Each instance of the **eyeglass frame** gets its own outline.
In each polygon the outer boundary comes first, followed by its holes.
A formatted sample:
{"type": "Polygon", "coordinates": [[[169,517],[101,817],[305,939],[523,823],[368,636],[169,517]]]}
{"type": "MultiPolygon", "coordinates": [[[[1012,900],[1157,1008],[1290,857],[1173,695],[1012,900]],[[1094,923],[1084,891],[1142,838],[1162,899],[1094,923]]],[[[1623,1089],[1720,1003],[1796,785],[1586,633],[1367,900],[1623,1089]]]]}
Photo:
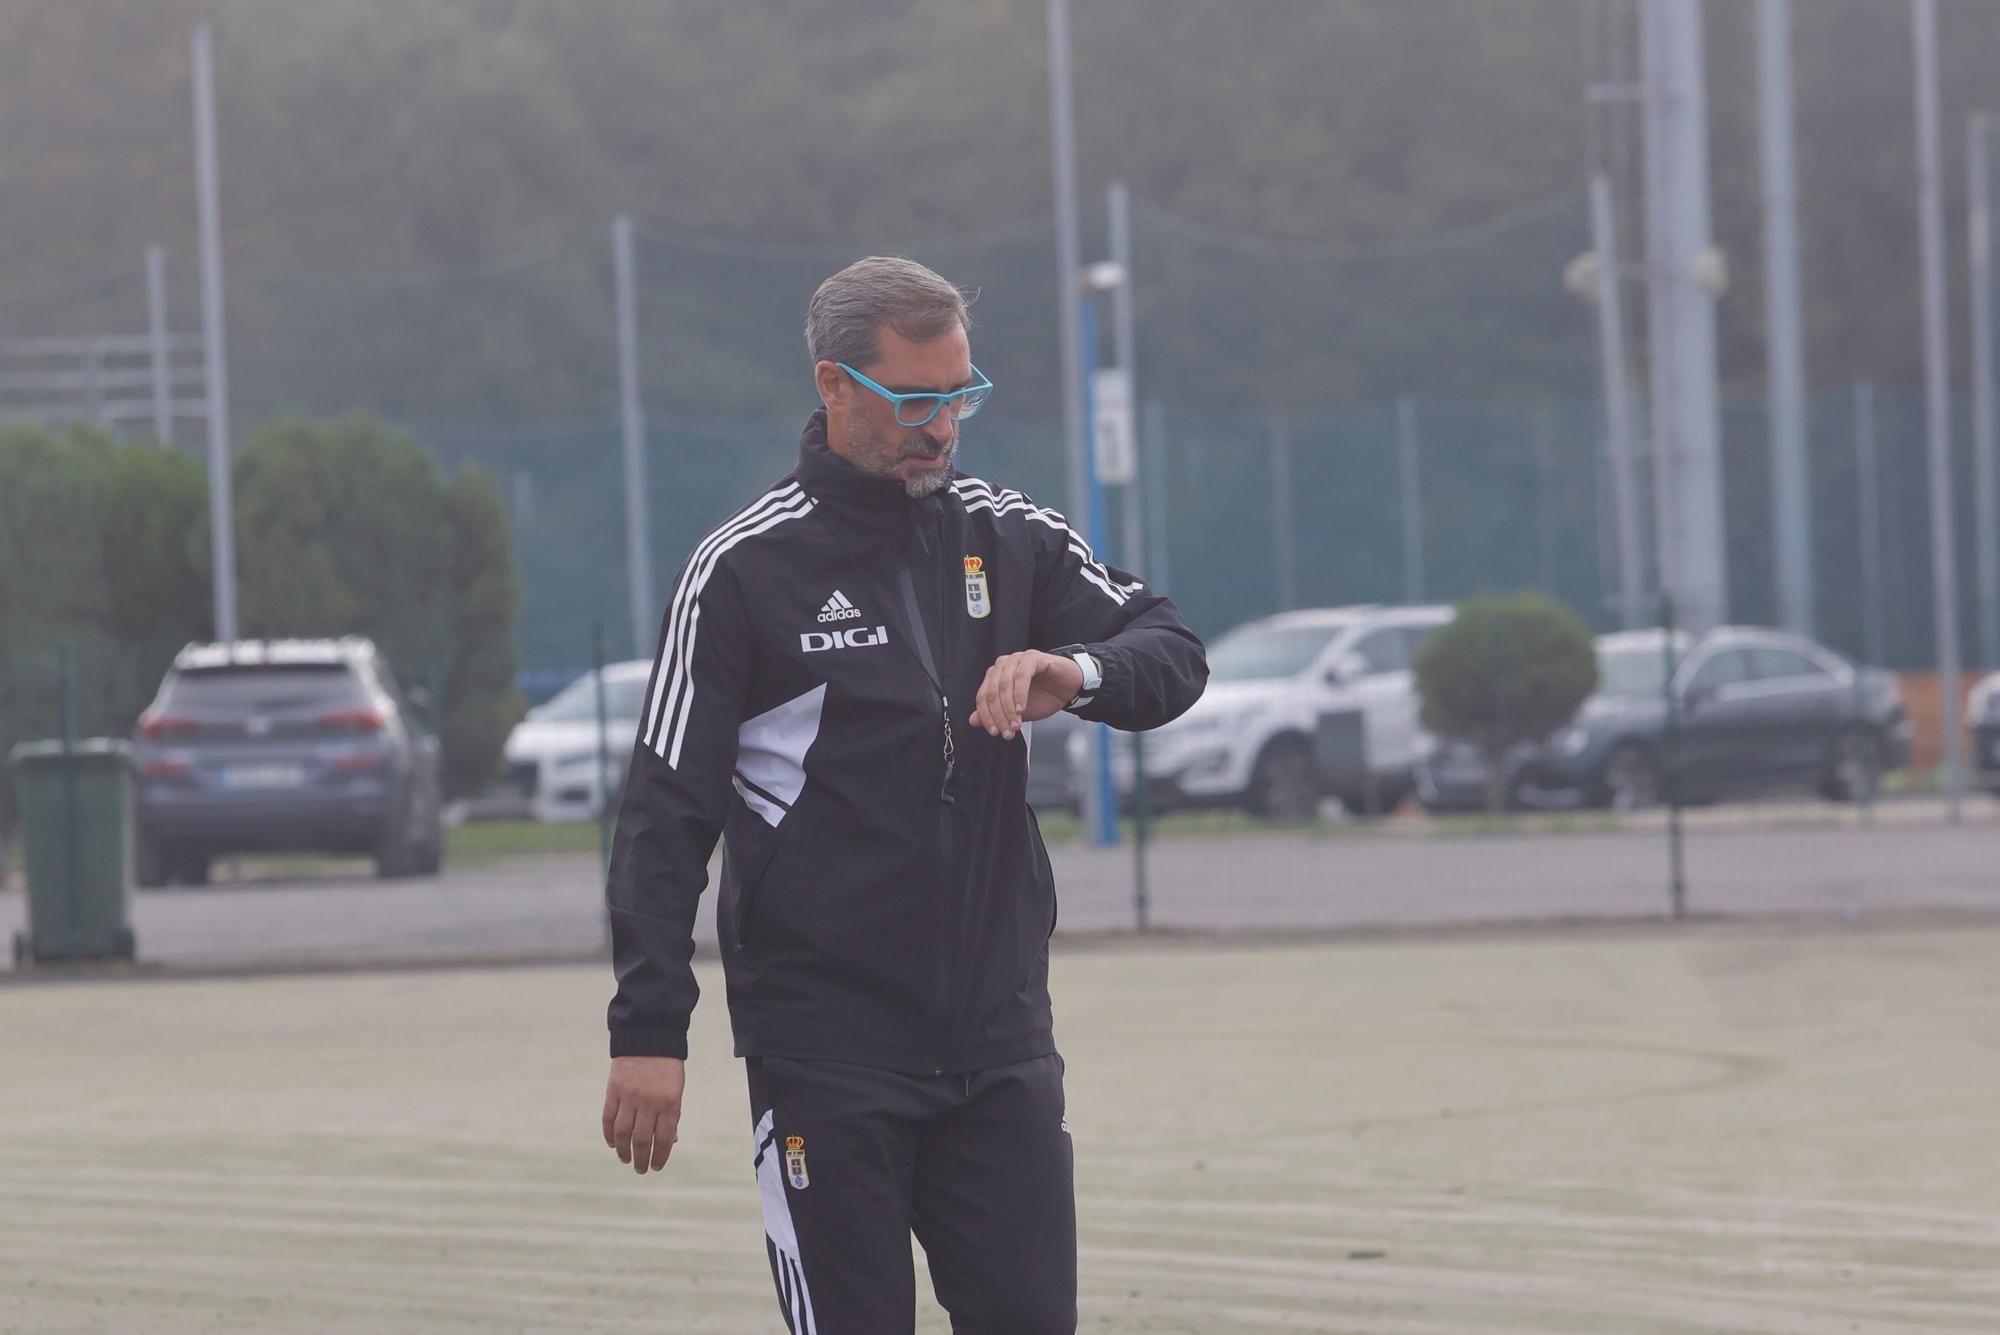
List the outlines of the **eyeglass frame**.
{"type": "Polygon", "coordinates": [[[895,421],[901,426],[914,428],[928,425],[945,406],[947,401],[983,391],[986,395],[970,411],[962,415],[954,414],[952,420],[959,422],[967,421],[981,411],[995,386],[974,364],[970,364],[972,373],[981,383],[946,392],[897,393],[886,388],[844,362],[836,362],[836,366],[862,385],[891,403],[895,421]],[[931,410],[921,421],[909,422],[901,417],[901,403],[926,398],[938,400],[931,410]]]}

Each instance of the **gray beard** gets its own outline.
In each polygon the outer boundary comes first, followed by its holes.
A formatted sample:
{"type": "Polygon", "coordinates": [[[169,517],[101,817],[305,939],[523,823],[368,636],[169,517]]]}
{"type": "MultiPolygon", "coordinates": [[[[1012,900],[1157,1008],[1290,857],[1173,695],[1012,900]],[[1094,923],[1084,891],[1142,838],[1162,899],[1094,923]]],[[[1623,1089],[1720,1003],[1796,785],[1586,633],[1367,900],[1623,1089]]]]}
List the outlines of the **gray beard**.
{"type": "MultiPolygon", "coordinates": [[[[890,463],[880,468],[862,468],[865,473],[894,480],[902,484],[908,496],[913,499],[922,499],[942,491],[949,483],[950,475],[958,447],[958,441],[955,436],[952,442],[945,450],[940,466],[913,479],[905,481],[896,469],[905,456],[899,456],[890,463]]],[[[880,440],[870,440],[869,445],[881,444],[880,440]]]]}
{"type": "Polygon", "coordinates": [[[952,462],[957,448],[955,444],[946,453],[940,466],[932,471],[921,475],[904,483],[906,492],[911,499],[922,499],[943,490],[949,483],[952,462]]]}

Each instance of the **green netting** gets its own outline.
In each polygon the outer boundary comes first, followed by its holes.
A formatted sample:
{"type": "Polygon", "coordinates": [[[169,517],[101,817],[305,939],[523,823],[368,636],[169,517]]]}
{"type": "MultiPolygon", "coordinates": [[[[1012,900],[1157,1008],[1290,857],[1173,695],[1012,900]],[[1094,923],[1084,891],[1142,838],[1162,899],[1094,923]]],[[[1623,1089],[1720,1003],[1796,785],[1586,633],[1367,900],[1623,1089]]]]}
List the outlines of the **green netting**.
{"type": "MultiPolygon", "coordinates": [[[[1150,539],[1144,564],[1207,633],[1280,606],[1454,598],[1485,589],[1543,586],[1604,627],[1615,625],[1616,549],[1597,395],[1593,314],[1561,289],[1562,265],[1589,244],[1582,197],[1569,194],[1482,224],[1388,249],[1341,253],[1214,232],[1134,200],[1133,265],[1150,539]],[[1407,558],[1396,402],[1414,404],[1423,537],[1419,571],[1407,558]],[[1278,434],[1289,440],[1289,483],[1274,473],[1278,434]]],[[[525,668],[578,668],[599,619],[616,655],[653,634],[629,625],[610,226],[502,263],[465,271],[388,274],[231,273],[229,291],[233,410],[240,437],[270,414],[373,411],[410,429],[449,465],[474,460],[495,473],[511,508],[525,593],[519,644],[525,668]]],[[[911,254],[975,292],[974,356],[1000,390],[964,435],[964,465],[1074,513],[1064,485],[1053,232],[1045,222],[905,245],[778,245],[693,233],[642,220],[635,231],[641,379],[648,429],[654,586],[660,597],[698,536],[792,464],[798,425],[815,403],[802,336],[803,306],[820,279],[871,248],[911,254]]],[[[1883,658],[1903,667],[1932,661],[1929,529],[1920,396],[1887,390],[1877,396],[1883,658]]],[[[1809,416],[1818,622],[1823,639],[1854,654],[1867,650],[1851,392],[1817,395],[1809,416]]],[[[1732,619],[1755,623],[1775,618],[1765,405],[1756,400],[1727,407],[1722,431],[1732,619]]],[[[0,295],[0,337],[144,328],[144,273],[134,269],[0,295]]],[[[1958,500],[1968,626],[1972,624],[1970,464],[1961,409],[1958,500]]],[[[172,267],[175,327],[193,326],[192,265],[172,267]]],[[[1084,217],[1085,259],[1105,254],[1103,210],[1084,217]]],[[[1107,553],[1132,562],[1113,498],[1107,553]]],[[[1652,531],[1642,459],[1640,509],[1652,531]]]]}

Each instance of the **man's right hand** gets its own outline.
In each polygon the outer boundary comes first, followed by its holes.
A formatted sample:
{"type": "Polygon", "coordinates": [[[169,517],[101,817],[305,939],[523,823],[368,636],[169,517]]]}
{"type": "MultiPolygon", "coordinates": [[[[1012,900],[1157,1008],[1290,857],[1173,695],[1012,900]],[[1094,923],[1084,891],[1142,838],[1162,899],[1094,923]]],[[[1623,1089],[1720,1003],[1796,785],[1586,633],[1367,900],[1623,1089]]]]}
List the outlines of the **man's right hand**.
{"type": "Polygon", "coordinates": [[[668,1057],[628,1056],[612,1058],[603,1114],[604,1142],[639,1174],[663,1169],[676,1142],[685,1080],[684,1060],[668,1057]]]}

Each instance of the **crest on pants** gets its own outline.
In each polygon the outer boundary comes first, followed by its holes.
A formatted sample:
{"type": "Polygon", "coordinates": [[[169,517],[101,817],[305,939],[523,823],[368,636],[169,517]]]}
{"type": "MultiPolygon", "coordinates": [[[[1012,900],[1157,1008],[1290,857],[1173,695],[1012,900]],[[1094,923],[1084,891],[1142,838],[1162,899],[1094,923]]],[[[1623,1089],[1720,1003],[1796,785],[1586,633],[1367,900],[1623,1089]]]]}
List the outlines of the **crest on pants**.
{"type": "Polygon", "coordinates": [[[791,1136],[786,1138],[785,1147],[785,1163],[787,1180],[794,1189],[804,1189],[809,1186],[810,1181],[807,1169],[804,1149],[805,1141],[803,1137],[791,1136]]]}

